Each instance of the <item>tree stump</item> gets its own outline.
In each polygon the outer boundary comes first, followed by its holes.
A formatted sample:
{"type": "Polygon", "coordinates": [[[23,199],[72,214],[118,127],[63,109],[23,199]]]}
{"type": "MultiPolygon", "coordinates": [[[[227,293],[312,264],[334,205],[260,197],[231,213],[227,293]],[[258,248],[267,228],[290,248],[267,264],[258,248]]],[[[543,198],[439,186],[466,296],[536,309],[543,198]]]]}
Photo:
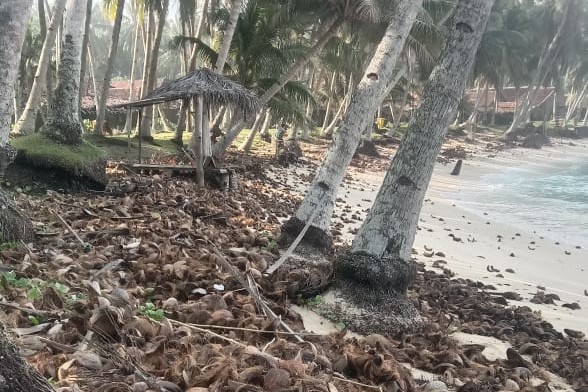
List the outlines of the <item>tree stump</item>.
{"type": "Polygon", "coordinates": [[[456,176],[457,176],[460,174],[463,162],[462,159],[459,159],[456,164],[453,170],[450,174],[456,176]]]}

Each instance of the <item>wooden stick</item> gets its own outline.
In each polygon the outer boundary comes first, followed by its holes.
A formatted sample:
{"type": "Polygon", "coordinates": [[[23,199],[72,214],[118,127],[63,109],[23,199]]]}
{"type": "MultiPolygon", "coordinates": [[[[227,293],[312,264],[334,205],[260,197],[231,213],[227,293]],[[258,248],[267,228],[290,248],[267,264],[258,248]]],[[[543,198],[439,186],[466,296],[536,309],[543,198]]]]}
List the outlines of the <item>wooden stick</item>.
{"type": "Polygon", "coordinates": [[[86,247],[86,244],[81,238],[73,229],[64,219],[60,214],[55,211],[50,211],[53,212],[56,216],[67,229],[76,239],[81,245],[82,247],[86,247]]]}
{"type": "MultiPolygon", "coordinates": [[[[183,323],[183,325],[188,326],[192,326],[205,329],[207,328],[227,330],[240,331],[256,333],[263,334],[269,334],[276,333],[282,335],[290,335],[313,336],[327,336],[322,334],[307,332],[300,333],[294,332],[280,332],[268,330],[260,330],[248,328],[232,327],[226,326],[210,325],[187,323],[183,323]]],[[[169,319],[170,322],[174,322],[176,320],[169,319]]]]}
{"type": "Polygon", "coordinates": [[[311,215],[308,221],[302,230],[297,237],[283,255],[279,259],[278,261],[266,270],[265,275],[271,275],[278,269],[282,266],[294,251],[301,241],[313,222],[318,213],[320,209],[316,208],[311,215]]]}
{"type": "Polygon", "coordinates": [[[282,327],[287,331],[293,334],[298,342],[304,342],[304,340],[298,335],[279,317],[275,314],[263,299],[260,293],[257,291],[255,282],[252,277],[248,277],[249,282],[245,281],[237,268],[230,264],[226,259],[218,250],[215,244],[209,241],[212,246],[212,250],[219,258],[224,267],[229,270],[232,274],[254,299],[259,308],[267,315],[271,316],[274,319],[278,319],[282,327]]]}
{"type": "Polygon", "coordinates": [[[381,387],[365,384],[350,380],[341,377],[335,376],[333,376],[333,380],[334,379],[351,384],[367,388],[379,390],[381,391],[382,389],[381,387]]]}
{"type": "Polygon", "coordinates": [[[201,328],[194,325],[193,324],[189,324],[183,323],[179,321],[168,319],[170,323],[182,326],[201,332],[209,334],[213,336],[231,343],[237,345],[242,348],[247,348],[248,346],[247,345],[222,335],[218,334],[207,329],[201,328]]]}

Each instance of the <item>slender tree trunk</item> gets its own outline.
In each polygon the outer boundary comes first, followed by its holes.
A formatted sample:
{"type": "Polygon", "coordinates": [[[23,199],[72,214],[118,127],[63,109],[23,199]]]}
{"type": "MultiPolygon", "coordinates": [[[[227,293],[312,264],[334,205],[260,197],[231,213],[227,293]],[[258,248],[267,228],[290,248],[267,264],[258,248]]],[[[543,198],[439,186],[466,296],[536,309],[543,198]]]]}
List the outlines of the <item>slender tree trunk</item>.
{"type": "MultiPolygon", "coordinates": [[[[143,65],[141,89],[140,95],[143,99],[148,93],[149,71],[151,61],[150,60],[152,55],[153,33],[155,21],[154,10],[146,6],[147,10],[146,24],[146,28],[143,28],[143,44],[144,52],[143,65]]],[[[138,133],[139,137],[143,137],[145,128],[142,119],[141,124],[141,129],[138,129],[138,133]]],[[[149,123],[149,133],[150,131],[150,125],[149,123]]]]}
{"type": "Polygon", "coordinates": [[[324,25],[324,29],[319,35],[316,43],[308,52],[299,57],[296,61],[280,78],[276,83],[267,90],[264,93],[260,98],[262,102],[266,103],[286,85],[306,64],[311,59],[318,55],[322,50],[326,44],[336,33],[339,28],[343,23],[343,19],[337,18],[335,17],[328,21],[324,25]]]}
{"type": "Polygon", "coordinates": [[[93,93],[94,97],[94,101],[95,111],[97,112],[98,105],[99,103],[98,88],[95,69],[95,63],[93,53],[91,46],[91,42],[89,40],[88,45],[88,59],[90,74],[90,78],[92,82],[93,93]]]}
{"type": "Polygon", "coordinates": [[[210,113],[209,105],[205,102],[204,104],[202,116],[203,116],[202,121],[202,147],[203,163],[206,163],[207,159],[212,157],[212,144],[210,130],[210,117],[209,113],[210,113]]]}
{"type": "Polygon", "coordinates": [[[265,125],[265,120],[269,114],[266,110],[258,115],[256,120],[247,138],[241,145],[239,149],[247,154],[250,152],[254,139],[263,123],[265,125]]]}
{"type": "Polygon", "coordinates": [[[21,116],[15,125],[13,131],[14,133],[24,135],[34,133],[37,113],[39,107],[43,89],[45,86],[45,80],[53,47],[55,43],[57,33],[57,29],[60,24],[67,0],[56,0],[51,21],[47,31],[46,37],[44,41],[33,83],[25,108],[21,116]]]}
{"type": "Polygon", "coordinates": [[[328,250],[332,244],[329,227],[338,190],[350,162],[359,144],[362,132],[369,123],[388,92],[394,73],[395,66],[417,14],[421,7],[422,0],[403,0],[397,3],[396,11],[390,21],[387,29],[361,81],[355,91],[341,125],[328,152],[295,216],[282,226],[282,243],[288,243],[294,239],[313,215],[314,220],[302,241],[320,250],[328,250]],[[320,211],[316,215],[315,210],[320,211]]]}
{"type": "Polygon", "coordinates": [[[373,206],[354,239],[352,247],[352,252],[366,252],[377,257],[391,257],[409,262],[419,214],[437,157],[450,124],[459,104],[475,55],[489,16],[493,1],[483,0],[460,0],[449,25],[447,42],[439,61],[424,89],[420,104],[401,144],[392,162],[373,206]]]}
{"type": "Polygon", "coordinates": [[[460,0],[457,4],[453,16],[446,23],[447,36],[445,46],[438,62],[425,86],[423,95],[405,136],[394,158],[372,207],[353,241],[351,250],[337,258],[334,265],[337,280],[334,293],[336,310],[331,314],[351,329],[363,334],[390,331],[397,333],[404,331],[413,332],[422,326],[422,320],[411,301],[406,298],[406,291],[416,276],[416,268],[410,257],[420,212],[424,198],[441,145],[459,104],[493,4],[493,0],[460,0]]]}
{"type": "Polygon", "coordinates": [[[80,122],[79,107],[79,98],[81,55],[86,6],[84,2],[77,0],[68,0],[67,11],[65,19],[62,49],[58,77],[58,84],[56,88],[53,104],[49,109],[47,121],[40,131],[58,142],[68,145],[82,144],[82,126],[80,122]]]}
{"type": "Polygon", "coordinates": [[[545,78],[549,69],[558,55],[562,46],[561,42],[565,28],[570,19],[577,10],[578,5],[576,0],[568,0],[565,4],[564,14],[557,31],[551,42],[545,49],[540,58],[534,78],[529,86],[524,100],[514,115],[513,121],[511,125],[504,135],[505,138],[509,138],[515,135],[523,121],[529,118],[530,111],[535,103],[538,90],[545,78]]]}
{"type": "Polygon", "coordinates": [[[336,72],[333,72],[333,74],[331,78],[330,85],[328,93],[327,106],[326,104],[325,114],[322,127],[321,128],[321,135],[325,134],[325,130],[327,127],[329,123],[329,121],[334,90],[336,78],[336,72]]]}
{"type": "MultiPolygon", "coordinates": [[[[187,113],[189,106],[189,101],[182,101],[180,106],[176,128],[172,141],[181,146],[183,145],[183,136],[186,126],[187,113]]],[[[209,0],[204,0],[201,10],[201,14],[196,32],[196,38],[201,39],[204,33],[206,24],[206,19],[208,11],[209,0]]],[[[196,70],[196,61],[199,47],[199,43],[195,42],[192,48],[189,63],[189,72],[196,70]]]]}
{"type": "Polygon", "coordinates": [[[570,120],[574,117],[576,112],[583,102],[587,92],[588,84],[586,84],[583,88],[578,96],[572,103],[569,107],[564,120],[564,126],[567,126],[570,120]]]}
{"type": "MultiPolygon", "coordinates": [[[[136,69],[138,62],[138,56],[139,36],[140,28],[138,15],[136,19],[135,29],[135,33],[133,45],[133,51],[132,58],[130,79],[129,96],[129,101],[134,101],[135,91],[134,84],[135,86],[135,79],[136,69]]],[[[124,132],[128,134],[132,126],[132,112],[129,110],[127,113],[124,132]]]]}
{"type": "Polygon", "coordinates": [[[231,0],[231,8],[229,17],[229,21],[226,29],[224,33],[222,44],[219,50],[217,61],[215,65],[215,72],[222,74],[225,64],[227,60],[228,56],[234,33],[236,29],[238,20],[242,7],[243,0],[231,0]]]}
{"type": "Polygon", "coordinates": [[[118,48],[118,44],[122,22],[125,3],[125,0],[117,0],[117,6],[115,19],[111,39],[107,63],[102,86],[100,96],[100,104],[98,108],[96,124],[95,125],[94,132],[98,135],[104,135],[104,125],[106,113],[106,109],[114,63],[118,48]]]}
{"type": "Polygon", "coordinates": [[[189,107],[189,100],[182,100],[179,110],[178,115],[178,119],[174,135],[172,139],[173,142],[181,147],[183,144],[183,135],[186,128],[186,117],[189,107]]]}
{"type": "Polygon", "coordinates": [[[269,134],[269,130],[271,123],[272,116],[270,111],[268,109],[266,112],[266,116],[260,132],[260,135],[267,135],[269,134]]]}
{"type": "Polygon", "coordinates": [[[194,155],[195,159],[197,183],[199,187],[204,187],[204,181],[203,157],[202,150],[202,135],[203,119],[204,105],[202,96],[194,99],[192,102],[195,114],[194,119],[194,127],[193,136],[191,140],[190,147],[194,155]]]}
{"type": "MultiPolygon", "coordinates": [[[[162,39],[164,26],[169,4],[169,0],[162,0],[162,8],[158,17],[158,22],[157,29],[151,55],[148,76],[147,90],[145,91],[145,95],[151,92],[154,88],[157,81],[157,70],[159,51],[162,39]]],[[[149,106],[145,109],[146,113],[145,120],[142,125],[141,136],[146,139],[152,139],[151,132],[151,118],[153,111],[153,106],[149,106]]]]}
{"type": "MultiPolygon", "coordinates": [[[[87,93],[88,88],[87,88],[89,81],[90,77],[86,78],[88,61],[89,43],[90,28],[91,24],[92,12],[93,0],[87,0],[86,7],[86,17],[84,29],[84,33],[82,45],[81,63],[80,78],[80,91],[79,98],[80,108],[82,105],[83,96],[87,93]]],[[[81,117],[79,121],[82,121],[81,117]]]]}
{"type": "MultiPolygon", "coordinates": [[[[242,119],[239,119],[231,126],[229,130],[225,132],[225,135],[212,146],[212,155],[215,159],[220,160],[224,157],[225,153],[232,143],[237,137],[244,127],[246,127],[246,120],[242,119]]],[[[252,122],[250,119],[249,121],[250,125],[252,122]]]]}
{"type": "MultiPolygon", "coordinates": [[[[6,170],[16,156],[16,150],[9,145],[9,134],[12,114],[14,86],[18,72],[18,64],[32,6],[32,0],[1,0],[0,5],[0,179],[2,179],[6,170]]],[[[34,235],[32,223],[18,208],[10,196],[0,186],[0,243],[22,240],[28,241],[32,239],[34,235]]],[[[17,350],[8,353],[2,329],[0,332],[0,378],[5,380],[4,390],[24,391],[20,386],[14,387],[10,381],[14,377],[22,377],[10,373],[21,368],[9,369],[8,364],[12,361],[20,360],[17,350]]],[[[4,388],[0,381],[0,391],[4,388]]]]}

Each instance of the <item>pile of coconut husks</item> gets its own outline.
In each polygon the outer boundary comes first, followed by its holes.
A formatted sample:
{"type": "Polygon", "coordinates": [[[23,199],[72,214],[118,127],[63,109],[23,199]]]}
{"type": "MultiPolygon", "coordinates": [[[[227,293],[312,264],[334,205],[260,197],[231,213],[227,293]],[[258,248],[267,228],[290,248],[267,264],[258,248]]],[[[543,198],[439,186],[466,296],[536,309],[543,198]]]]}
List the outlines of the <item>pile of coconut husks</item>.
{"type": "Polygon", "coordinates": [[[51,192],[42,197],[18,196],[19,203],[32,216],[40,239],[32,244],[4,244],[0,253],[0,319],[15,338],[23,356],[61,391],[192,391],[309,391],[446,391],[550,390],[555,374],[578,391],[588,392],[588,343],[578,331],[563,335],[526,307],[508,307],[508,293],[499,296],[480,283],[452,278],[449,269],[438,273],[419,267],[418,278],[409,294],[428,322],[424,331],[416,335],[351,337],[345,329],[325,336],[305,331],[300,316],[289,308],[294,301],[311,308],[313,299],[303,299],[282,290],[291,283],[283,280],[300,274],[282,274],[269,282],[262,272],[280,257],[276,239],[280,220],[292,213],[300,199],[261,175],[261,167],[248,167],[239,188],[233,192],[197,188],[191,180],[158,176],[119,178],[128,185],[111,193],[70,196],[51,192]],[[495,337],[511,344],[503,358],[487,359],[484,344],[460,344],[452,335],[457,332],[495,337]],[[415,378],[415,368],[430,376],[415,378]]]}

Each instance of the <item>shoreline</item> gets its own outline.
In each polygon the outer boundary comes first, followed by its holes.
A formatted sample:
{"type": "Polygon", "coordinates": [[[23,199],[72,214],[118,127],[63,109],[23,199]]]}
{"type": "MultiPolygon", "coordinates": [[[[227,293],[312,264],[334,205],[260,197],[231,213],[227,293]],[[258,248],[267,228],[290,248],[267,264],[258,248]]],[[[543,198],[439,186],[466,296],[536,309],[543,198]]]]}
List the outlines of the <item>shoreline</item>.
{"type": "MultiPolygon", "coordinates": [[[[528,306],[532,309],[541,312],[542,317],[560,331],[565,328],[579,330],[588,334],[588,298],[583,291],[588,285],[588,249],[575,249],[575,244],[567,244],[502,221],[483,211],[473,212],[462,206],[460,202],[448,197],[448,193],[474,186],[479,177],[516,165],[521,166],[525,164],[552,167],[569,161],[571,156],[588,157],[588,141],[560,142],[555,145],[538,150],[516,148],[494,153],[476,151],[474,156],[464,161],[461,176],[450,176],[454,163],[447,164],[437,163],[420,216],[419,228],[413,245],[416,260],[425,263],[428,270],[438,267],[449,269],[459,277],[475,280],[495,287],[498,292],[514,291],[523,297],[520,301],[508,300],[510,306],[528,306]],[[561,299],[552,304],[532,304],[531,299],[542,290],[537,287],[544,289],[546,294],[556,294],[561,299]],[[425,248],[444,253],[445,257],[425,257],[425,248]],[[578,303],[581,309],[572,310],[560,305],[578,303]],[[488,272],[489,265],[500,271],[488,272]]],[[[342,235],[338,245],[350,242],[376,196],[385,172],[351,167],[340,190],[331,227],[342,235]]],[[[299,181],[299,174],[307,174],[311,171],[306,167],[291,168],[288,175],[293,191],[304,194],[308,183],[299,181]]]]}

